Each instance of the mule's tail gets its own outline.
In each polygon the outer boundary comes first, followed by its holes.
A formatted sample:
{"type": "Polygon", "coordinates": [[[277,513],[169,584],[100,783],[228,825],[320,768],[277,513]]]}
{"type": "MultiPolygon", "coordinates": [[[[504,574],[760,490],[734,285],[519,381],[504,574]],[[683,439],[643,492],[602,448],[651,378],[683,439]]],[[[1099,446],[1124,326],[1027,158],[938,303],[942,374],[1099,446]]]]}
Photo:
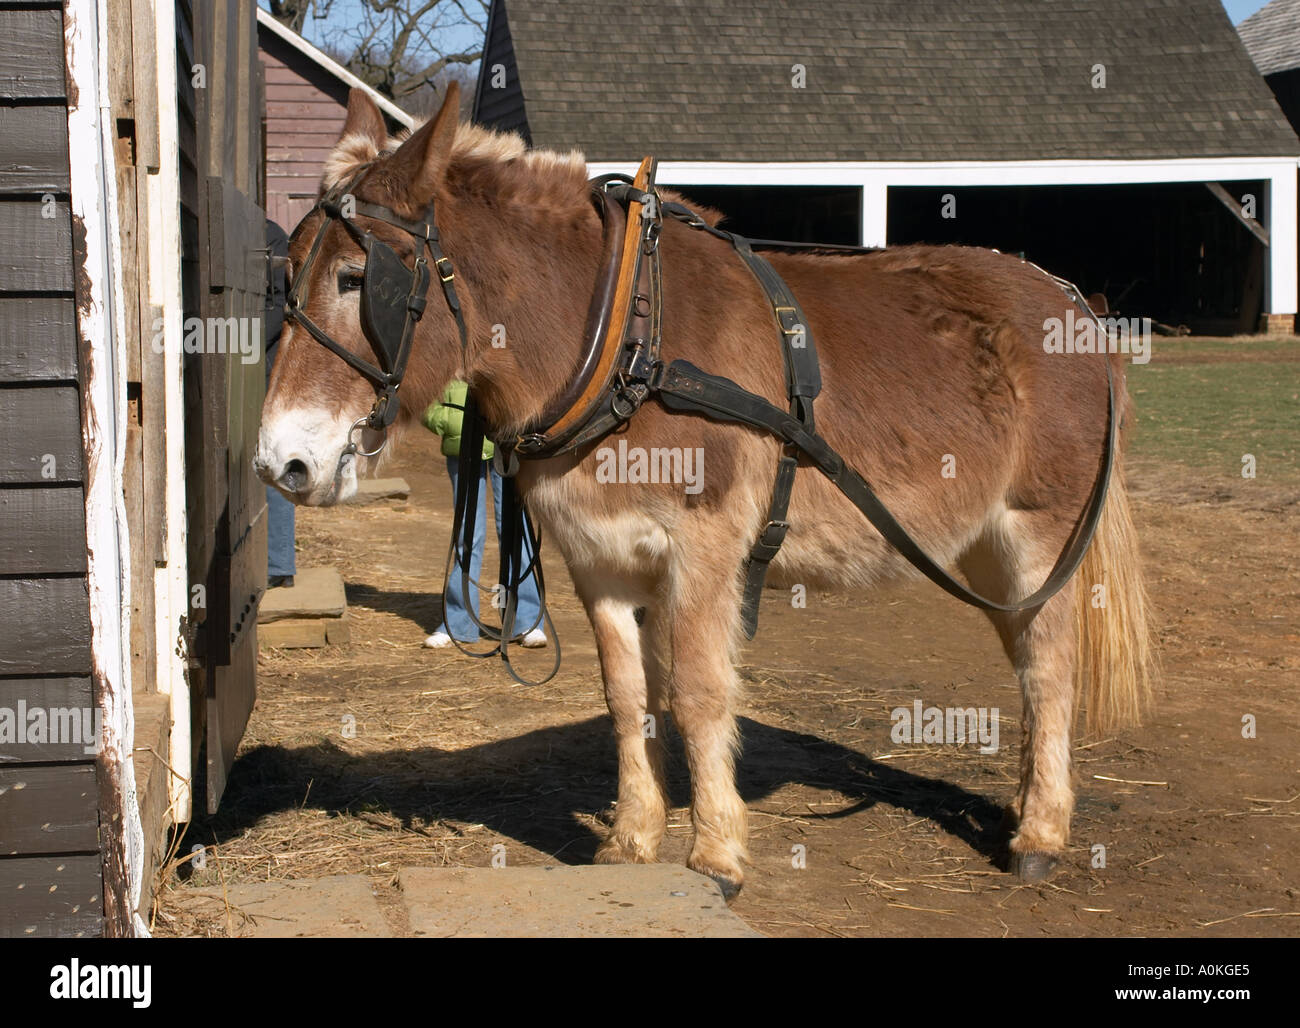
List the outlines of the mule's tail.
{"type": "Polygon", "coordinates": [[[1088,734],[1103,733],[1111,729],[1139,723],[1150,702],[1155,671],[1151,628],[1136,531],[1133,523],[1121,465],[1117,455],[1108,495],[1093,541],[1077,573],[1076,610],[1079,650],[1075,673],[1076,694],[1086,705],[1088,734]]]}

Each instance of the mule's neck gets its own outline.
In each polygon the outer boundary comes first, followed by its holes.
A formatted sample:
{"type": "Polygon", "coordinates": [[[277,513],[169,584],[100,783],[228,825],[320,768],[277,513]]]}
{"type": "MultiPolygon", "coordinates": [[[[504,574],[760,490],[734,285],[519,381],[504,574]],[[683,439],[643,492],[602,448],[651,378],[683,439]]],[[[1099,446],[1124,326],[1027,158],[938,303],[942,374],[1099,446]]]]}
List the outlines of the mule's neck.
{"type": "Polygon", "coordinates": [[[465,235],[467,252],[455,260],[472,323],[466,374],[491,429],[500,434],[514,433],[535,420],[567,386],[578,369],[589,307],[601,259],[602,229],[600,218],[584,193],[579,204],[550,215],[483,204],[467,214],[465,235]]]}

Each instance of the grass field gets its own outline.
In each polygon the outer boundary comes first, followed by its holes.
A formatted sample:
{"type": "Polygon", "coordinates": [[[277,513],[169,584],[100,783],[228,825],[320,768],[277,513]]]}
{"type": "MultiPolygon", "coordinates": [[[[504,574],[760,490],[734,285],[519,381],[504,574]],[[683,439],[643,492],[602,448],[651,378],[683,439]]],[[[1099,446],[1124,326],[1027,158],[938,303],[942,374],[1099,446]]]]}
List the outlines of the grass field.
{"type": "Polygon", "coordinates": [[[1129,366],[1129,387],[1137,406],[1138,418],[1132,453],[1141,458],[1170,461],[1217,473],[1240,475],[1244,453],[1256,456],[1257,476],[1300,479],[1300,341],[1279,339],[1155,338],[1150,363],[1129,366]]]}

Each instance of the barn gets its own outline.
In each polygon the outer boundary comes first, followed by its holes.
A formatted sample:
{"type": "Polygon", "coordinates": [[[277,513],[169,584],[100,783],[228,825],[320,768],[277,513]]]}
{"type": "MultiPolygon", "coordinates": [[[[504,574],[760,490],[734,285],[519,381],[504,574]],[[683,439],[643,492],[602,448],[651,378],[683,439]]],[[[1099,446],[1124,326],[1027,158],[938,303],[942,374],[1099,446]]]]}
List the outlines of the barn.
{"type": "Polygon", "coordinates": [[[1204,333],[1254,332],[1260,325],[1291,333],[1296,307],[1296,168],[1300,145],[1217,0],[1085,0],[1052,4],[1031,0],[824,0],[815,4],[770,0],[619,1],[493,0],[475,104],[478,120],[519,131],[536,146],[583,149],[595,173],[629,170],[647,152],[660,158],[659,181],[727,212],[732,227],[750,236],[877,245],[917,242],[973,244],[1017,252],[1107,298],[1112,309],[1204,333]]]}
{"type": "Polygon", "coordinates": [[[187,822],[195,805],[216,806],[255,695],[256,609],[266,578],[265,491],[250,468],[265,381],[260,330],[266,291],[262,109],[253,0],[32,1],[0,4],[0,494],[0,884],[0,936],[127,936],[145,933],[153,875],[167,851],[170,827],[187,822]]]}

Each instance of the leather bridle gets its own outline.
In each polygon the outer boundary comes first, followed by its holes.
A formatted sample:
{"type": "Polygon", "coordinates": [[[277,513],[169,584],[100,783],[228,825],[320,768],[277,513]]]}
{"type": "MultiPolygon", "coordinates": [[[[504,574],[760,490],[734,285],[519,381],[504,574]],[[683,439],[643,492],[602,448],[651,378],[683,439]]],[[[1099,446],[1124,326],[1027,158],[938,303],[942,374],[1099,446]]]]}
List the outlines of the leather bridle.
{"type": "Polygon", "coordinates": [[[285,318],[301,325],[314,339],[342,359],[375,386],[379,393],[369,414],[353,423],[343,455],[376,456],[387,443],[387,430],[398,416],[398,390],[404,377],[413,342],[415,329],[425,310],[431,273],[437,274],[448,307],[457,325],[463,354],[468,348],[468,333],[454,283],[454,267],[441,249],[433,199],[429,202],[421,222],[411,222],[386,207],[357,199],[352,193],[369,165],[348,182],[324,194],[297,226],[295,236],[316,211],[324,214],[302,267],[295,276],[287,296],[285,318]],[[366,254],[361,293],[361,327],[379,360],[378,366],[358,356],[330,336],[305,313],[311,270],[331,221],[340,223],[366,254]],[[355,215],[383,222],[410,234],[415,244],[414,265],[409,267],[388,244],[354,222],[355,215]],[[364,427],[384,434],[378,448],[368,451],[360,450],[352,435],[364,427]]]}

